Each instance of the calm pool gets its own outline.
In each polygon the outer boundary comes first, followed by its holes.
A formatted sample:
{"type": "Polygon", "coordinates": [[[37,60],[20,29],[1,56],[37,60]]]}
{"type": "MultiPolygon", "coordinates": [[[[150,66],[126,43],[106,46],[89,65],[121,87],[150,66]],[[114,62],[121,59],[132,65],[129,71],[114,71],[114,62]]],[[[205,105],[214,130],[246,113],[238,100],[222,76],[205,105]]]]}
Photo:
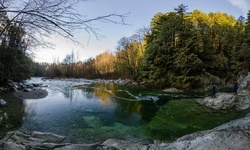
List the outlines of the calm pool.
{"type": "Polygon", "coordinates": [[[159,90],[149,89],[130,85],[126,86],[115,84],[97,83],[93,81],[81,79],[47,80],[41,80],[41,78],[33,78],[27,82],[38,83],[42,83],[49,86],[44,88],[50,93],[47,97],[40,99],[26,99],[23,103],[23,109],[22,121],[19,121],[18,130],[33,130],[45,132],[52,132],[58,134],[67,136],[71,143],[87,143],[102,142],[109,138],[116,138],[129,140],[148,139],[173,140],[183,135],[201,130],[210,129],[230,120],[244,116],[247,112],[222,112],[214,111],[199,105],[193,101],[193,96],[178,94],[174,94],[164,93],[159,90]]]}

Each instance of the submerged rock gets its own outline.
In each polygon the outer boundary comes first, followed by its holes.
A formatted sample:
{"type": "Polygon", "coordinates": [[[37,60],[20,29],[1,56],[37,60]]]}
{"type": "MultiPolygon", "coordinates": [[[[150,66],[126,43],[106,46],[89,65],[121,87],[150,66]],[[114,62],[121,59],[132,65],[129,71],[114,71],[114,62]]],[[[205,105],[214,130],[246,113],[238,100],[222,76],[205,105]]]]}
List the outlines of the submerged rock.
{"type": "Polygon", "coordinates": [[[215,128],[211,130],[198,132],[184,136],[178,139],[174,142],[169,145],[166,149],[172,150],[173,149],[187,149],[185,150],[201,149],[205,150],[212,149],[219,149],[224,150],[228,149],[237,150],[243,150],[250,149],[250,134],[249,136],[250,128],[250,117],[248,114],[246,117],[232,121],[215,128]]]}
{"type": "Polygon", "coordinates": [[[163,90],[164,92],[175,93],[180,93],[184,91],[174,88],[168,88],[163,90]]]}
{"type": "Polygon", "coordinates": [[[232,121],[215,128],[211,130],[195,132],[195,133],[184,136],[171,143],[162,142],[160,141],[156,141],[152,144],[145,144],[138,142],[134,143],[134,142],[115,139],[110,139],[106,140],[103,144],[109,147],[113,147],[117,149],[146,149],[144,150],[153,149],[176,150],[184,149],[187,150],[203,150],[218,149],[225,150],[229,149],[234,150],[243,150],[250,149],[250,134],[249,136],[250,128],[250,115],[247,115],[246,117],[232,121]]]}
{"type": "Polygon", "coordinates": [[[2,99],[0,99],[0,106],[6,106],[7,104],[7,102],[2,99]]]}

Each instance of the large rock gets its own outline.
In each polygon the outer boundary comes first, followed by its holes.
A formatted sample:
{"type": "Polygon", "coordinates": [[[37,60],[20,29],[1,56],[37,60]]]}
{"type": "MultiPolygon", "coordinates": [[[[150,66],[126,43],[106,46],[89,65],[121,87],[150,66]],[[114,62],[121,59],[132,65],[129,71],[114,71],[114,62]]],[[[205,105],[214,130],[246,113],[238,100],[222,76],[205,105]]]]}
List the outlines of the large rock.
{"type": "Polygon", "coordinates": [[[231,93],[218,93],[216,94],[216,98],[208,97],[203,98],[205,99],[196,99],[195,101],[202,105],[203,105],[216,110],[233,110],[240,111],[245,110],[250,108],[250,91],[245,91],[243,92],[242,92],[237,95],[235,95],[231,93]]]}
{"type": "Polygon", "coordinates": [[[67,143],[62,143],[62,142],[65,138],[64,136],[60,136],[49,132],[44,133],[40,132],[35,132],[37,131],[31,132],[26,132],[28,133],[17,131],[11,131],[1,140],[0,141],[0,150],[2,146],[2,148],[7,150],[10,149],[20,150],[25,149],[52,149],[68,145],[67,143]]]}
{"type": "Polygon", "coordinates": [[[199,104],[204,105],[210,108],[218,110],[221,109],[225,109],[223,110],[229,109],[233,109],[237,107],[238,105],[238,101],[236,101],[236,95],[229,93],[217,93],[215,98],[210,97],[206,97],[202,99],[196,99],[196,100],[199,104]]]}
{"type": "Polygon", "coordinates": [[[0,99],[0,106],[6,106],[7,104],[7,102],[2,99],[0,99]]]}
{"type": "Polygon", "coordinates": [[[246,90],[250,90],[250,73],[249,71],[248,75],[240,78],[239,81],[240,82],[238,91],[246,90]]]}

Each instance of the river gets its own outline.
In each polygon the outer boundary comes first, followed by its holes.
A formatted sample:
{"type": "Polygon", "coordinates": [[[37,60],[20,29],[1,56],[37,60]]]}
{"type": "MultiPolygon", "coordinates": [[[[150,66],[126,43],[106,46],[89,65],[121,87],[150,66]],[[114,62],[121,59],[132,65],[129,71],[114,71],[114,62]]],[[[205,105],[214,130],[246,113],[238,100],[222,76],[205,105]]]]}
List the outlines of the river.
{"type": "Polygon", "coordinates": [[[160,140],[172,141],[186,134],[202,130],[211,129],[228,121],[243,117],[248,112],[221,111],[217,111],[209,109],[196,103],[193,99],[205,96],[201,94],[197,95],[166,93],[160,90],[144,88],[139,86],[131,85],[124,86],[124,85],[112,83],[101,83],[93,80],[77,79],[52,79],[42,80],[42,78],[33,78],[25,82],[32,83],[41,83],[47,87],[44,87],[49,93],[47,97],[39,99],[29,99],[21,100],[13,97],[11,92],[0,96],[8,102],[8,107],[0,107],[0,113],[6,115],[8,119],[1,122],[0,127],[1,137],[5,132],[13,130],[51,132],[66,136],[71,143],[89,143],[102,142],[109,138],[130,139],[138,140],[143,139],[147,139],[151,140],[155,139],[160,140]]]}

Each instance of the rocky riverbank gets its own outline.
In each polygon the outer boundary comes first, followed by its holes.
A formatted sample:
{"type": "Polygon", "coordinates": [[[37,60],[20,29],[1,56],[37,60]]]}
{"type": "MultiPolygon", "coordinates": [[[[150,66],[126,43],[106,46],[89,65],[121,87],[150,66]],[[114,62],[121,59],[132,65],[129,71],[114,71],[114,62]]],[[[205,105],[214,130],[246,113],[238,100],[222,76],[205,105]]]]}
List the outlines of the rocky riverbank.
{"type": "Polygon", "coordinates": [[[32,89],[28,91],[16,91],[14,94],[14,96],[22,99],[38,99],[46,97],[48,94],[48,93],[45,89],[39,88],[34,88],[36,89],[32,89]]]}

